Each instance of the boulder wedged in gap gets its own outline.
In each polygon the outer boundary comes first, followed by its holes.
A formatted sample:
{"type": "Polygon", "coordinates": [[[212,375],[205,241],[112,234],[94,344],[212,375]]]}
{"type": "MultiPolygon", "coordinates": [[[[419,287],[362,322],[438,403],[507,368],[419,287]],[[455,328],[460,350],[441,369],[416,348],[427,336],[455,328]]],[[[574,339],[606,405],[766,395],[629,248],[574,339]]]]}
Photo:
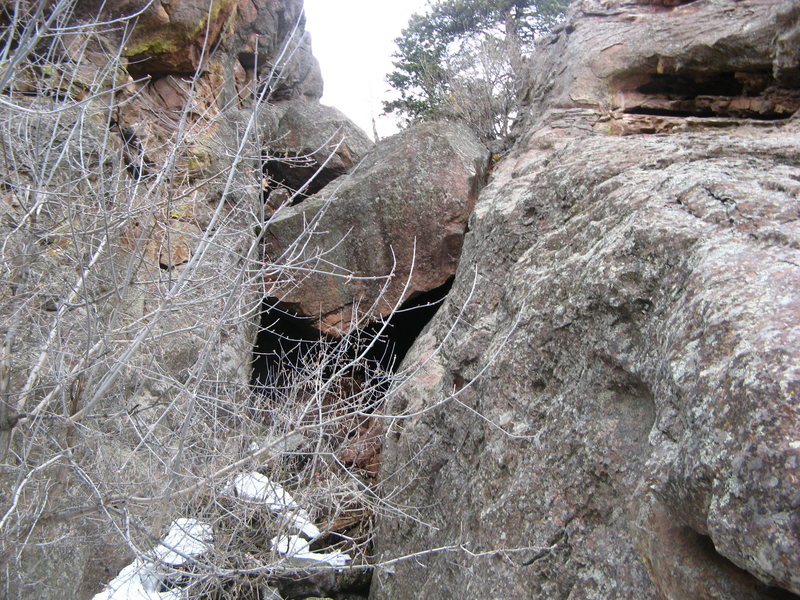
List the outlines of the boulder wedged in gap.
{"type": "Polygon", "coordinates": [[[298,270],[290,282],[283,282],[269,293],[295,307],[299,314],[316,319],[318,328],[328,333],[340,334],[366,314],[369,321],[385,316],[413,295],[442,286],[455,273],[468,220],[484,178],[489,154],[469,129],[452,123],[426,123],[381,141],[366,155],[359,167],[343,179],[333,182],[315,196],[296,206],[284,209],[275,215],[265,235],[268,257],[274,257],[290,250],[307,223],[318,217],[318,222],[298,256],[307,262],[304,268],[317,271],[298,270]]]}

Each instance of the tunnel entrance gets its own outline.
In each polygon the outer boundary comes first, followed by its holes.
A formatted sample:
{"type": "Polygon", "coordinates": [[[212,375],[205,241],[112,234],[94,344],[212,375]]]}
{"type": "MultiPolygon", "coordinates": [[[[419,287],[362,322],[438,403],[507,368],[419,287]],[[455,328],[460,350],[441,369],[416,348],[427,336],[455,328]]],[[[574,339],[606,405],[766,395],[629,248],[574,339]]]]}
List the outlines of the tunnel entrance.
{"type": "MultiPolygon", "coordinates": [[[[253,350],[250,401],[244,412],[274,439],[279,440],[271,467],[281,473],[281,480],[289,487],[336,490],[338,508],[324,509],[316,518],[329,522],[325,535],[315,542],[314,549],[321,550],[332,544],[352,543],[368,549],[372,533],[372,511],[363,494],[378,481],[386,420],[379,412],[397,370],[414,342],[440,308],[453,283],[452,277],[440,287],[414,295],[384,321],[374,323],[340,337],[327,336],[314,326],[315,319],[298,314],[297,307],[269,296],[263,299],[259,330],[253,350]]],[[[352,582],[352,589],[369,590],[371,571],[365,571],[359,580],[352,582]]]]}
{"type": "Polygon", "coordinates": [[[288,384],[287,371],[305,369],[311,362],[316,348],[330,341],[312,325],[312,319],[298,315],[290,304],[283,303],[273,297],[265,297],[262,303],[262,308],[259,320],[259,327],[251,364],[251,385],[256,393],[262,393],[270,387],[279,389],[288,384]]]}

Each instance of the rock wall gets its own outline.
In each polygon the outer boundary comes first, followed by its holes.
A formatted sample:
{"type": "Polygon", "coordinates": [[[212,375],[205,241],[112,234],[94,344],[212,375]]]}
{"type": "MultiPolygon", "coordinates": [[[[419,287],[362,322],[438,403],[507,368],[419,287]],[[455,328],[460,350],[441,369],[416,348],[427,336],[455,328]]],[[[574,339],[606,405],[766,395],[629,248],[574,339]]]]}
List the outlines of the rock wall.
{"type": "Polygon", "coordinates": [[[379,518],[375,544],[378,560],[420,554],[376,572],[370,598],[566,598],[739,599],[788,598],[800,593],[800,517],[798,496],[800,353],[800,232],[797,227],[800,172],[800,123],[798,119],[797,4],[770,0],[655,2],[582,0],[573,6],[565,24],[542,43],[532,59],[533,78],[518,144],[497,167],[472,216],[456,280],[447,302],[405,360],[408,367],[423,361],[386,409],[386,415],[406,414],[387,427],[380,476],[385,492],[406,514],[379,518]]]}
{"type": "Polygon", "coordinates": [[[198,501],[185,496],[178,502],[127,504],[131,494],[155,497],[197,469],[215,469],[214,462],[242,454],[235,446],[243,433],[230,419],[249,404],[252,354],[264,284],[251,278],[262,267],[257,228],[263,191],[261,169],[274,132],[273,121],[287,99],[316,105],[322,91],[321,77],[304,28],[302,0],[174,1],[168,2],[0,2],[0,23],[4,38],[25,42],[7,47],[14,71],[2,64],[3,106],[0,110],[2,247],[0,261],[9,278],[0,294],[3,340],[0,410],[0,594],[5,598],[92,598],[131,558],[132,549],[151,547],[173,515],[198,501]],[[264,92],[264,104],[246,135],[255,97],[264,92]],[[177,439],[192,440],[187,451],[177,439]],[[169,473],[162,467],[184,465],[169,473]]]}

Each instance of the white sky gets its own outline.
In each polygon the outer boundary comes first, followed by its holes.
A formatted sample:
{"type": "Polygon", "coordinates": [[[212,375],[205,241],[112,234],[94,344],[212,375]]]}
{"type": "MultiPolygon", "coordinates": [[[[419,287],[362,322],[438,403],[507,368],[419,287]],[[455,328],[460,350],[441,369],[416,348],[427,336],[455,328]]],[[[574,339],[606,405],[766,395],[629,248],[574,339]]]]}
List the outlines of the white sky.
{"type": "Polygon", "coordinates": [[[305,0],[306,28],[311,34],[313,51],[320,64],[324,81],[323,104],[334,106],[343,112],[372,138],[372,118],[376,120],[378,134],[382,137],[393,133],[397,130],[393,117],[380,117],[383,101],[389,99],[389,86],[384,77],[392,70],[391,56],[395,49],[394,40],[406,25],[412,13],[423,12],[427,0],[305,0]]]}

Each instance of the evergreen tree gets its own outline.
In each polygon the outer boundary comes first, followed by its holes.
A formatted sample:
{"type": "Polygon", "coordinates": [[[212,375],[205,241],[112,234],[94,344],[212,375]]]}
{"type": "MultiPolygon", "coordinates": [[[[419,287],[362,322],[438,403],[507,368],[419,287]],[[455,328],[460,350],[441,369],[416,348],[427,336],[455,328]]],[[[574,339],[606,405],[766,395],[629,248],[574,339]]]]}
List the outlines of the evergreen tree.
{"type": "Polygon", "coordinates": [[[433,3],[425,15],[414,14],[396,42],[398,47],[394,63],[395,70],[386,77],[398,97],[384,104],[384,111],[403,117],[408,122],[429,118],[451,118],[465,121],[486,141],[504,137],[508,132],[509,123],[515,114],[518,85],[525,80],[523,55],[533,47],[534,40],[554,25],[564,12],[568,0],[438,0],[433,3]]]}

